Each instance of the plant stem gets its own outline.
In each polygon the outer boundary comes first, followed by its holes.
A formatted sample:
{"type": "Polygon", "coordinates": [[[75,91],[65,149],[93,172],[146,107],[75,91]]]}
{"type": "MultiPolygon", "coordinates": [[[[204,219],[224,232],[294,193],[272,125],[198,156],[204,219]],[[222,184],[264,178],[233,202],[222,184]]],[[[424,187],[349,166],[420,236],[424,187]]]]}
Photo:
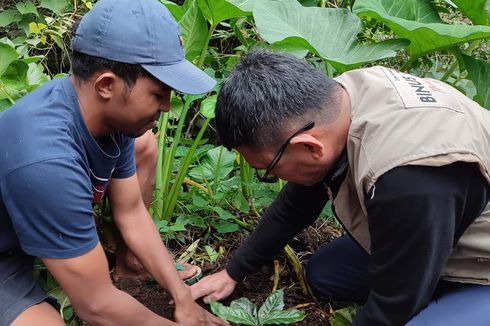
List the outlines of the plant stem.
{"type": "Polygon", "coordinates": [[[215,29],[218,26],[215,24],[213,24],[210,28],[207,36],[205,45],[201,53],[199,61],[197,66],[200,68],[201,68],[204,62],[204,61],[209,44],[209,42],[215,29]]]}

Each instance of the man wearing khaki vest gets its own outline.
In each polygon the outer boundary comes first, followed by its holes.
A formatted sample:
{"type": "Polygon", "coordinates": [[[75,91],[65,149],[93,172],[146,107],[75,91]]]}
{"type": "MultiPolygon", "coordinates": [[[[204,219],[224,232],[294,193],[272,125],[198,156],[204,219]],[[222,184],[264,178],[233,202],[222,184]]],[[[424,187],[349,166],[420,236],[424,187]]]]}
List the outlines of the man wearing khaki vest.
{"type": "Polygon", "coordinates": [[[223,271],[207,277],[192,287],[193,297],[221,299],[229,295],[248,273],[272,259],[300,231],[313,223],[329,199],[336,216],[346,230],[346,234],[317,251],[308,262],[306,276],[313,293],[319,300],[341,300],[364,304],[352,324],[365,326],[400,325],[490,325],[490,286],[490,192],[490,113],[451,87],[436,80],[420,78],[382,67],[374,67],[350,71],[330,80],[303,61],[285,54],[256,50],[246,55],[223,84],[218,100],[216,119],[220,139],[225,146],[237,149],[258,172],[257,176],[260,181],[275,181],[279,178],[289,181],[272,205],[267,209],[255,231],[246,239],[223,271]]]}

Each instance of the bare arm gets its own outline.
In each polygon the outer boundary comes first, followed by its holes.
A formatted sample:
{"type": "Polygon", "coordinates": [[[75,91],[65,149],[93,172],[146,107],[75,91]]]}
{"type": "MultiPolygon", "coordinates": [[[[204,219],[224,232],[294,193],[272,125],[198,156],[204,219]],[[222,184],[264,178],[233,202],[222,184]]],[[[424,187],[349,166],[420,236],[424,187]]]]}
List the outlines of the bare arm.
{"type": "Polygon", "coordinates": [[[106,257],[99,243],[94,249],[79,257],[67,259],[41,259],[69,297],[79,317],[93,325],[121,326],[126,325],[130,326],[137,325],[176,325],[176,324],[153,313],[128,294],[114,287],[110,278],[106,257]]]}
{"type": "Polygon", "coordinates": [[[114,220],[128,246],[159,284],[169,291],[176,304],[176,319],[183,322],[186,326],[206,324],[213,325],[226,325],[226,323],[213,316],[196,304],[191,295],[189,287],[180,279],[171,257],[164,245],[154,224],[143,203],[136,175],[125,179],[112,179],[110,185],[109,194],[114,220]]]}

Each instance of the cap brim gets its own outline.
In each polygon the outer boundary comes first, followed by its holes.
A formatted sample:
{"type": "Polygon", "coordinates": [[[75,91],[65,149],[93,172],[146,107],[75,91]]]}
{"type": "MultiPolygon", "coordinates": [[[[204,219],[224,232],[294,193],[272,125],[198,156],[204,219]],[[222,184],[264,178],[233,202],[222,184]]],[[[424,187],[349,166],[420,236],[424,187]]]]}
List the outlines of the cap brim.
{"type": "Polygon", "coordinates": [[[215,85],[216,81],[201,70],[188,61],[186,59],[175,64],[169,65],[162,65],[162,66],[142,64],[141,66],[156,78],[174,89],[187,94],[201,94],[206,93],[212,89],[215,85]]]}

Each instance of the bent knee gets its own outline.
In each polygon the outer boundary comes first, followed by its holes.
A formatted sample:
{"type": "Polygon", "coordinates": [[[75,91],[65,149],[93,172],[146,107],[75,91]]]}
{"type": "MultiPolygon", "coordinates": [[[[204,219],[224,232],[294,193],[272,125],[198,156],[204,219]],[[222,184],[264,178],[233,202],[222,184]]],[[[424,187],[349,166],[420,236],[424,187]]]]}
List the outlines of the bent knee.
{"type": "Polygon", "coordinates": [[[145,164],[156,163],[158,155],[158,147],[156,139],[154,135],[151,130],[150,130],[135,140],[135,152],[137,165],[145,164]]]}

